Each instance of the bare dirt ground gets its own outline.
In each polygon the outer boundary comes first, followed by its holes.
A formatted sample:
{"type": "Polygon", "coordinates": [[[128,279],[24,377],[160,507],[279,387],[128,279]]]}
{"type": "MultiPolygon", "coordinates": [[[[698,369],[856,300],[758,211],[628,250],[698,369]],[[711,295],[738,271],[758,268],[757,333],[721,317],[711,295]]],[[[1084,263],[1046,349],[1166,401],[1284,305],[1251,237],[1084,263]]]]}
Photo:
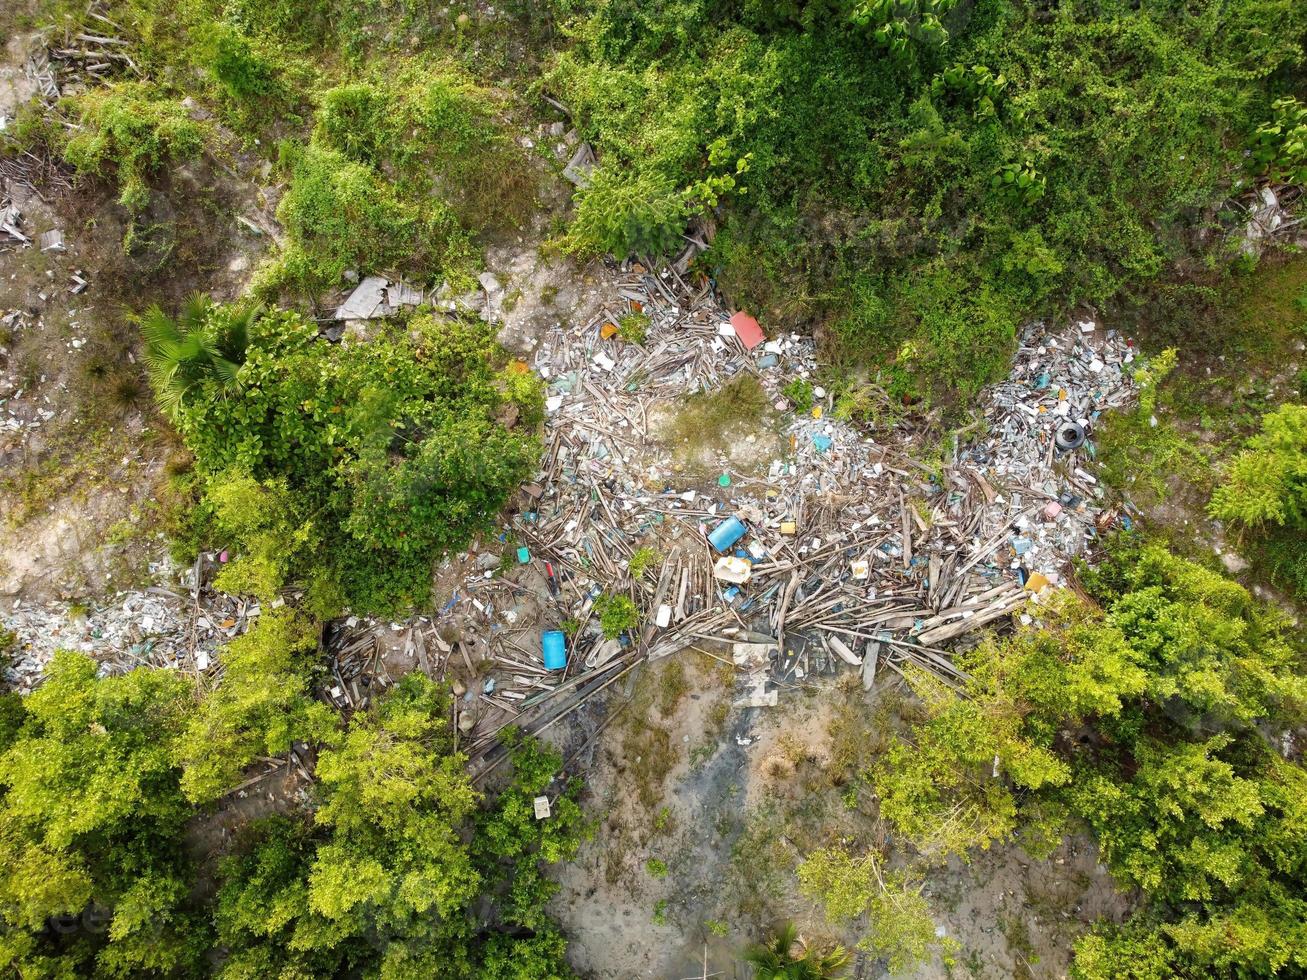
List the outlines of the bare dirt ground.
{"type": "MultiPolygon", "coordinates": [[[[597,836],[558,874],[562,889],[552,906],[571,938],[571,960],[582,975],[595,978],[700,977],[705,967],[720,977],[747,978],[738,951],[780,921],[793,920],[811,940],[836,939],[851,948],[862,938],[858,929],[833,929],[814,906],[798,895],[793,869],[810,850],[834,842],[884,839],[868,787],[858,785],[857,772],[872,761],[909,707],[895,682],[885,681],[869,694],[845,682],[827,680],[783,692],[778,709],[731,708],[732,689],[720,663],[689,650],[650,666],[629,688],[630,699],[603,738],[588,780],[591,811],[598,820],[597,836]]],[[[1065,977],[1074,938],[1099,917],[1119,920],[1130,910],[1130,897],[1118,892],[1089,841],[1072,837],[1050,859],[1038,862],[1013,845],[930,869],[926,885],[937,928],[960,945],[952,967],[935,960],[900,976],[923,979],[940,977],[1065,977]]],[[[865,957],[855,974],[864,978],[889,976],[883,965],[865,957]]]]}
{"type": "MultiPolygon", "coordinates": [[[[127,219],[108,185],[76,181],[56,168],[57,183],[0,178],[0,193],[21,210],[20,228],[34,243],[28,248],[0,241],[0,522],[5,543],[0,552],[0,609],[14,602],[82,601],[148,582],[166,551],[153,519],[168,460],[178,454],[176,442],[154,411],[130,314],[156,301],[168,309],[199,288],[224,301],[240,294],[267,241],[237,217],[265,212],[268,204],[254,179],[259,162],[238,155],[227,163],[208,158],[173,170],[159,184],[138,224],[133,247],[126,248],[127,219]],[[60,244],[42,248],[41,234],[58,232],[60,244]]],[[[0,115],[10,118],[37,92],[23,65],[40,44],[33,34],[10,35],[0,59],[0,115]]]]}
{"type": "Polygon", "coordinates": [[[509,352],[525,357],[531,354],[548,331],[562,322],[586,322],[598,315],[609,296],[607,280],[595,268],[580,266],[564,258],[543,256],[538,248],[521,243],[490,248],[485,256],[489,278],[483,277],[483,283],[491,284],[484,316],[499,325],[498,340],[509,352]]]}
{"type": "MultiPolygon", "coordinates": [[[[145,383],[128,344],[124,346],[116,297],[94,281],[99,268],[93,249],[67,234],[63,251],[7,250],[0,254],[0,310],[11,315],[0,342],[0,524],[5,527],[6,544],[0,557],[0,596],[32,600],[74,597],[112,587],[116,576],[131,573],[108,542],[112,530],[150,500],[164,446],[155,438],[145,383]],[[80,274],[93,282],[85,292],[74,295],[72,275],[80,274]]],[[[70,216],[18,184],[9,191],[24,213],[24,229],[33,236],[68,226],[70,216]]]]}

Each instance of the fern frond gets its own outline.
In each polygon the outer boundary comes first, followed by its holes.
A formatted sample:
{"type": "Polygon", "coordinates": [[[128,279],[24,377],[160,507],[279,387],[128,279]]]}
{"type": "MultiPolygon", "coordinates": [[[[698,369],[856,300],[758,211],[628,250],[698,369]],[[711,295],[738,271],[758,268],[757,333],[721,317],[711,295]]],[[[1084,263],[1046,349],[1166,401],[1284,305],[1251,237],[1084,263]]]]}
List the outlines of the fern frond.
{"type": "Polygon", "coordinates": [[[187,298],[177,318],[180,326],[185,332],[190,333],[202,331],[206,324],[210,312],[214,306],[212,299],[208,295],[201,292],[195,292],[187,298]]]}

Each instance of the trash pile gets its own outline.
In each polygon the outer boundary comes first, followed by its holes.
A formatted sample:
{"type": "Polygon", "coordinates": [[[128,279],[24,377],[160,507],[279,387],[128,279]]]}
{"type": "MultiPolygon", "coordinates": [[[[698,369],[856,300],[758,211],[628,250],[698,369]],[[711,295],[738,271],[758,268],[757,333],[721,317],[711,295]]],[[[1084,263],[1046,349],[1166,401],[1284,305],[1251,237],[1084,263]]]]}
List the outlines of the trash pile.
{"type": "Polygon", "coordinates": [[[817,368],[813,342],[793,334],[766,339],[753,317],[724,310],[710,284],[692,288],[673,267],[655,274],[630,266],[614,281],[612,306],[593,322],[553,329],[536,351],[534,367],[547,384],[545,448],[537,480],[524,488],[497,541],[447,562],[440,579],[459,583],[438,615],[406,635],[404,656],[422,656],[424,670],[458,675],[460,725],[475,759],[505,723],[546,728],[638,663],[692,646],[732,662],[750,677],[743,705],[775,705],[780,686],[847,666],[870,688],[878,670],[915,662],[954,684],[962,678],[942,645],[1014,613],[1043,588],[1060,585],[1068,559],[1083,552],[1119,515],[1104,508],[1091,465],[1094,426],[1103,411],[1128,405],[1135,398],[1130,341],[1087,321],[1061,331],[1035,325],[1025,331],[1010,378],[982,394],[983,423],[955,439],[950,458],[922,463],[908,426],[870,432],[835,417],[833,400],[817,386],[812,410],[783,416],[780,453],[755,473],[735,471],[728,455],[719,456],[720,478],[696,477],[674,462],[655,419],[696,392],[712,392],[744,374],[755,378],[777,410],[792,409],[783,390],[795,378],[810,378],[817,368]],[[609,639],[600,630],[595,604],[610,596],[629,596],[640,610],[639,625],[609,639]],[[641,316],[644,336],[623,338],[622,323],[633,314],[641,316]],[[559,633],[566,634],[565,666],[557,670],[559,633]]]}
{"type": "Polygon", "coordinates": [[[121,592],[93,606],[25,604],[21,599],[7,600],[0,612],[0,630],[16,633],[17,643],[9,653],[4,680],[20,693],[28,693],[38,685],[46,665],[57,650],[84,652],[98,661],[102,675],[125,672],[141,665],[204,673],[219,669],[219,647],[245,632],[261,612],[258,602],[227,595],[196,583],[196,578],[219,564],[218,554],[203,553],[192,568],[179,571],[167,560],[149,565],[155,581],[178,582],[179,591],[159,586],[121,592]]]}
{"type": "Polygon", "coordinates": [[[20,246],[27,246],[31,244],[31,238],[22,231],[22,213],[7,195],[0,199],[0,235],[4,236],[8,243],[20,246]]]}
{"type": "MultiPolygon", "coordinates": [[[[643,662],[690,647],[732,663],[747,677],[741,705],[775,705],[782,687],[852,668],[870,689],[880,668],[897,671],[914,662],[952,684],[962,679],[945,644],[1016,613],[1043,588],[1060,585],[1068,562],[1123,516],[1105,508],[1092,466],[1094,428],[1102,412],[1134,401],[1133,348],[1123,336],[1087,321],[1059,331],[1033,324],[1023,337],[1009,378],[982,393],[980,419],[924,461],[917,454],[939,445],[900,419],[870,429],[850,422],[835,398],[816,385],[817,355],[811,339],[791,334],[767,336],[753,317],[725,310],[711,283],[689,284],[676,263],[656,274],[630,263],[613,277],[610,303],[596,320],[553,328],[535,350],[533,366],[547,384],[544,449],[538,474],[517,496],[498,535],[446,561],[436,574],[443,601],[434,614],[396,623],[348,618],[328,630],[320,695],[343,711],[358,710],[397,676],[413,668],[450,681],[457,696],[453,721],[475,766],[502,758],[496,734],[509,723],[540,733],[643,662]],[[689,467],[679,461],[666,427],[695,393],[718,393],[743,379],[756,387],[771,407],[745,461],[724,450],[689,467]],[[605,634],[599,615],[615,596],[631,600],[635,619],[605,634]],[[814,404],[797,404],[796,379],[806,382],[814,404]]],[[[19,659],[20,686],[31,682],[55,646],[94,650],[111,670],[146,663],[200,671],[215,669],[220,644],[245,630],[258,607],[204,589],[206,555],[179,590],[155,589],[126,595],[70,625],[66,617],[16,609],[7,614],[28,644],[19,659]]],[[[410,299],[387,280],[368,285],[386,306],[410,299]]]]}

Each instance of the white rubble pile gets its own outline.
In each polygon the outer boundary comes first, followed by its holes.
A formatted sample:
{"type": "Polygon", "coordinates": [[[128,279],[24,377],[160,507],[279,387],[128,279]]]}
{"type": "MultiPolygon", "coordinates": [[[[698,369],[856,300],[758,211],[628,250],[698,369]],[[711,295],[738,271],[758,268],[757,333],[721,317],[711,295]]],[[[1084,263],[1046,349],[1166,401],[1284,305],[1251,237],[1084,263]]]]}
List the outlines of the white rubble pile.
{"type": "Polygon", "coordinates": [[[190,590],[195,568],[186,569],[179,575],[168,560],[150,565],[153,579],[174,584],[172,588],[153,586],[144,589],[119,592],[88,607],[72,604],[30,604],[19,599],[7,600],[0,609],[0,629],[17,635],[5,681],[24,694],[39,684],[44,668],[58,649],[86,653],[99,662],[102,674],[119,673],[143,665],[203,673],[218,668],[220,646],[243,633],[261,612],[258,604],[201,588],[197,595],[190,590]]]}

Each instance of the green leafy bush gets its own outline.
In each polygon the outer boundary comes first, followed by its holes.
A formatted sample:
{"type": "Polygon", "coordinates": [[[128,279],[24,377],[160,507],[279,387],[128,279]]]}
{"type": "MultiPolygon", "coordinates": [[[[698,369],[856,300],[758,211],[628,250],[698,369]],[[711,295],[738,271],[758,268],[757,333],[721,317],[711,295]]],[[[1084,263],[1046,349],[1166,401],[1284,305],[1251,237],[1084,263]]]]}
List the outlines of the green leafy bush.
{"type": "Polygon", "coordinates": [[[397,127],[391,116],[392,100],[386,90],[365,81],[336,86],[323,93],[317,115],[317,139],[326,146],[332,148],[361,163],[375,165],[387,158],[390,144],[398,136],[397,127]]]}
{"type": "Polygon", "coordinates": [[[662,557],[658,551],[650,546],[642,546],[635,551],[630,559],[629,570],[633,579],[639,580],[651,569],[662,562],[662,557]]]}
{"type": "Polygon", "coordinates": [[[263,98],[273,94],[277,87],[277,72],[271,61],[260,53],[247,35],[229,24],[217,22],[210,29],[206,54],[208,67],[229,98],[235,100],[251,100],[263,98]]]}
{"type": "Polygon", "coordinates": [[[893,56],[909,62],[916,51],[916,45],[939,48],[948,40],[948,33],[940,18],[956,5],[956,0],[860,0],[852,6],[851,18],[853,23],[870,29],[872,37],[893,56]]]}
{"type": "Polygon", "coordinates": [[[428,598],[431,562],[444,550],[460,547],[485,524],[532,469],[540,447],[534,430],[544,412],[539,380],[501,365],[506,360],[487,324],[467,321],[439,322],[428,316],[413,318],[405,333],[359,345],[330,345],[316,338],[316,326],[291,312],[269,312],[251,320],[243,359],[231,380],[243,394],[229,398],[229,379],[204,377],[184,389],[175,422],[195,460],[217,531],[236,557],[222,583],[269,598],[291,581],[310,587],[310,605],[317,614],[330,615],[344,601],[359,609],[384,609],[428,598]]]}
{"type": "Polygon", "coordinates": [[[814,390],[812,384],[804,378],[792,378],[782,389],[782,393],[793,406],[795,413],[806,414],[811,411],[814,401],[814,390]]]}
{"type": "Polygon", "coordinates": [[[1017,310],[1008,292],[988,284],[980,270],[937,262],[922,268],[916,275],[877,280],[865,275],[860,278],[856,305],[833,325],[834,347],[848,358],[873,356],[883,364],[882,379],[890,394],[911,400],[930,395],[976,394],[982,385],[1006,375],[1016,340],[1017,310]]]}
{"type": "MultiPolygon", "coordinates": [[[[273,603],[287,582],[301,580],[318,585],[310,567],[320,560],[321,537],[284,479],[271,479],[260,482],[238,470],[216,474],[209,482],[205,503],[211,511],[211,534],[236,552],[215,578],[214,585],[227,593],[251,595],[266,603],[273,603]]],[[[321,599],[312,588],[308,603],[311,607],[320,603],[321,599]]]]}
{"type": "Polygon", "coordinates": [[[131,212],[141,212],[149,202],[150,191],[147,179],[161,168],[195,158],[202,152],[209,133],[207,126],[191,119],[185,106],[146,82],[122,82],[108,87],[89,90],[68,100],[79,125],[63,146],[63,156],[79,173],[114,177],[120,190],[119,202],[131,212]]]}
{"type": "Polygon", "coordinates": [[[527,938],[492,935],[486,940],[477,974],[479,980],[573,980],[575,976],[565,957],[566,941],[562,935],[555,931],[542,930],[527,938]]]}
{"type": "Polygon", "coordinates": [[[1043,198],[1047,188],[1047,179],[1029,161],[1017,163],[1010,163],[999,167],[991,177],[991,187],[1012,204],[1021,205],[1033,205],[1043,198]]]}
{"type": "Polygon", "coordinates": [[[578,801],[583,784],[577,779],[554,782],[564,760],[559,752],[535,740],[511,731],[504,737],[512,768],[511,776],[497,794],[492,805],[479,814],[471,850],[487,892],[496,896],[498,915],[504,924],[535,930],[548,928],[549,922],[544,906],[557,892],[559,886],[543,874],[543,866],[573,859],[582,842],[590,837],[594,826],[584,816],[578,801]],[[545,821],[535,819],[534,798],[543,795],[550,797],[552,815],[545,821]]]}
{"type": "Polygon", "coordinates": [[[1211,515],[1247,528],[1257,529],[1267,524],[1307,530],[1307,405],[1286,404],[1263,417],[1260,432],[1247,441],[1246,447],[1230,464],[1224,482],[1215,491],[1210,506],[1211,515]]]}
{"type": "Polygon", "coordinates": [[[595,600],[594,609],[599,618],[601,630],[606,638],[613,639],[625,632],[635,629],[639,624],[640,617],[638,608],[630,597],[621,595],[604,595],[595,600]]]}
{"type": "Polygon", "coordinates": [[[931,80],[931,95],[939,96],[949,92],[955,94],[972,103],[975,112],[982,116],[990,116],[996,113],[1009,82],[1001,73],[996,75],[985,65],[955,63],[942,71],[931,80]]]}
{"type": "Polygon", "coordinates": [[[618,335],[625,341],[636,344],[643,344],[646,339],[650,321],[649,317],[641,312],[631,312],[620,317],[618,323],[618,335]]]}
{"type": "Polygon", "coordinates": [[[985,642],[961,663],[970,676],[964,698],[925,676],[912,677],[927,716],[872,774],[885,816],[926,851],[941,853],[1008,839],[1019,831],[1046,850],[1058,842],[1068,817],[1089,826],[1111,871],[1124,884],[1141,888],[1148,901],[1125,928],[1098,931],[1077,943],[1077,976],[1269,975],[1303,967],[1301,939],[1307,935],[1307,913],[1290,895],[1302,889],[1307,840],[1301,832],[1307,772],[1279,755],[1278,734],[1302,722],[1307,704],[1301,652],[1281,615],[1257,604],[1241,586],[1156,546],[1118,542],[1104,565],[1081,578],[1097,607],[1070,596],[1044,611],[1046,629],[1025,629],[1009,640],[985,642]],[[1085,733],[1077,743],[1062,737],[1067,730],[1085,733]]]}
{"type": "Polygon", "coordinates": [[[867,919],[868,935],[858,947],[887,959],[891,971],[898,972],[939,952],[948,957],[954,944],[951,940],[938,940],[921,884],[904,873],[887,869],[880,855],[872,851],[858,858],[839,848],[823,848],[806,856],[797,873],[802,894],[823,904],[829,920],[836,923],[867,919]]]}
{"type": "Polygon", "coordinates": [[[1261,124],[1253,134],[1252,145],[1252,160],[1259,172],[1274,179],[1292,183],[1307,183],[1307,108],[1296,98],[1289,97],[1276,100],[1272,105],[1273,116],[1271,121],[1261,124]]]}
{"type": "Polygon", "coordinates": [[[447,692],[423,675],[410,674],[339,730],[334,712],[306,696],[307,661],[315,645],[308,625],[286,610],[275,610],[220,653],[226,670],[217,689],[196,703],[196,688],[176,671],[143,667],[119,676],[97,678],[97,664],[84,655],[60,652],[48,663],[44,684],[23,702],[13,731],[0,726],[0,840],[7,858],[0,880],[0,964],[14,976],[220,976],[230,979],[275,976],[400,975],[570,979],[564,942],[543,909],[553,889],[539,866],[572,857],[589,827],[576,801],[580,784],[554,785],[562,756],[532,740],[511,739],[512,770],[499,791],[481,799],[452,745],[447,692]],[[312,805],[254,823],[220,864],[216,897],[199,888],[185,849],[189,824],[202,813],[192,803],[231,788],[255,753],[283,751],[290,738],[322,739],[312,805]],[[553,817],[535,821],[531,800],[546,792],[553,798],[553,817]]]}
{"type": "Polygon", "coordinates": [[[631,255],[664,255],[674,251],[681,240],[690,212],[686,197],[674,184],[651,171],[629,176],[613,168],[601,166],[595,170],[580,199],[576,215],[569,229],[564,244],[568,250],[582,254],[611,254],[624,257],[631,255]]]}

